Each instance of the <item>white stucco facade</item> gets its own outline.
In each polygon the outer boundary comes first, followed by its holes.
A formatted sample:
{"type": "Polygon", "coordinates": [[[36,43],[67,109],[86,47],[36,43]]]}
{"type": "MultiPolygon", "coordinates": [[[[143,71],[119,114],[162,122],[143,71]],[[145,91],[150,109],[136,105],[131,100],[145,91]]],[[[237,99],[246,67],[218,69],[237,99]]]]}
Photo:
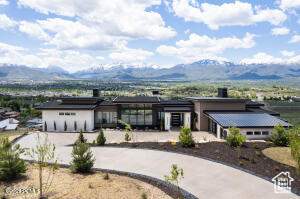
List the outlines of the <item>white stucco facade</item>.
{"type": "Polygon", "coordinates": [[[45,121],[47,124],[47,131],[54,131],[54,120],[56,124],[56,131],[64,131],[64,126],[65,120],[67,125],[67,132],[74,131],[74,123],[76,120],[77,126],[77,131],[80,131],[80,129],[84,130],[84,124],[86,121],[86,130],[91,132],[94,128],[94,110],[43,110],[42,112],[43,124],[43,130],[45,130],[45,121]]]}
{"type": "MultiPolygon", "coordinates": [[[[272,133],[276,132],[275,131],[274,128],[270,127],[271,128],[239,128],[242,135],[246,136],[246,139],[250,139],[248,140],[255,139],[266,139],[270,137],[272,133]],[[252,132],[252,135],[247,135],[247,132],[252,132]],[[266,135],[267,131],[269,133],[266,135]]],[[[218,124],[217,133],[217,137],[220,138],[220,129],[218,124]]],[[[228,128],[227,128],[223,130],[226,130],[227,132],[227,136],[230,133],[228,128]]]]}

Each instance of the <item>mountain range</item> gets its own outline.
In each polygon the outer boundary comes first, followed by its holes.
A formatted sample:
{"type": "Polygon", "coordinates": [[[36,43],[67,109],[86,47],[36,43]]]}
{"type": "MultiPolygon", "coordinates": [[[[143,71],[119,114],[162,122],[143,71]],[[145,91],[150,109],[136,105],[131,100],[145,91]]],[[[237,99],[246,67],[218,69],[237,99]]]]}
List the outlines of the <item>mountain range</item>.
{"type": "Polygon", "coordinates": [[[3,80],[34,80],[38,81],[47,80],[87,79],[98,80],[110,80],[114,79],[121,80],[229,80],[236,79],[238,80],[247,79],[251,80],[256,79],[275,79],[296,78],[300,78],[300,64],[295,64],[291,65],[285,64],[236,64],[232,62],[228,62],[213,60],[201,60],[190,64],[181,64],[168,68],[162,68],[156,65],[149,65],[145,64],[141,65],[131,64],[123,64],[123,63],[99,65],[98,67],[92,67],[88,69],[78,71],[74,73],[70,73],[58,66],[51,66],[47,68],[35,68],[19,65],[8,65],[6,64],[0,65],[0,78],[3,80]]]}

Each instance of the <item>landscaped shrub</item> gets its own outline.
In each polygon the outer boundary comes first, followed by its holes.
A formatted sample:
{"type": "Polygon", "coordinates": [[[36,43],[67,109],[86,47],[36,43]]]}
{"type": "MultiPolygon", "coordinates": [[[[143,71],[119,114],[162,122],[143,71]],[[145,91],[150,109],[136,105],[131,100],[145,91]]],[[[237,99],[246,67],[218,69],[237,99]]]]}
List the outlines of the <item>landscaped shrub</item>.
{"type": "Polygon", "coordinates": [[[56,122],[54,120],[53,126],[55,132],[56,130],[56,122]]]}
{"type": "Polygon", "coordinates": [[[279,124],[279,125],[274,127],[274,128],[276,132],[271,135],[270,138],[273,143],[278,146],[288,146],[289,144],[289,132],[285,132],[285,128],[279,124]]]}
{"type": "Polygon", "coordinates": [[[256,150],[257,149],[259,148],[258,144],[254,143],[256,144],[253,144],[253,146],[256,150]]]}
{"type": "Polygon", "coordinates": [[[194,147],[195,143],[194,139],[193,138],[192,132],[191,132],[190,128],[186,127],[183,127],[181,130],[180,134],[179,135],[179,141],[182,145],[184,147],[194,147]]]}
{"type": "Polygon", "coordinates": [[[26,171],[26,165],[25,161],[20,158],[20,155],[24,153],[24,149],[20,148],[20,144],[16,144],[13,148],[12,143],[12,142],[9,141],[7,137],[6,138],[2,138],[0,141],[0,179],[3,180],[10,180],[18,177],[21,173],[25,173],[26,171]]]}
{"type": "Polygon", "coordinates": [[[77,123],[78,122],[74,121],[74,131],[77,131],[77,123]]]}
{"type": "Polygon", "coordinates": [[[104,177],[102,178],[105,180],[109,180],[110,178],[108,174],[109,173],[105,173],[104,177]]]}
{"type": "Polygon", "coordinates": [[[246,138],[244,135],[240,134],[240,132],[239,128],[238,128],[234,126],[230,128],[229,129],[230,133],[227,137],[226,140],[229,146],[234,147],[238,147],[243,146],[241,145],[245,142],[246,138]]]}
{"type": "Polygon", "coordinates": [[[72,153],[71,155],[72,157],[71,166],[70,168],[72,172],[79,173],[83,173],[90,172],[91,168],[93,167],[94,163],[95,160],[91,151],[90,148],[89,144],[85,143],[77,142],[73,147],[72,153]]]}
{"type": "Polygon", "coordinates": [[[65,120],[64,123],[64,131],[67,131],[67,124],[65,120]]]}
{"type": "Polygon", "coordinates": [[[44,131],[47,131],[47,122],[45,120],[44,127],[44,131]]]}
{"type": "Polygon", "coordinates": [[[84,136],[82,131],[81,129],[78,137],[78,138],[75,142],[74,144],[79,143],[77,142],[82,143],[87,143],[87,140],[84,136]]]}
{"type": "Polygon", "coordinates": [[[87,124],[85,119],[84,126],[84,132],[87,132],[87,124]]]}
{"type": "Polygon", "coordinates": [[[183,178],[184,178],[184,172],[182,168],[177,168],[179,167],[175,164],[172,164],[172,169],[170,173],[172,174],[169,176],[165,175],[165,180],[168,184],[172,184],[176,186],[177,188],[177,194],[178,194],[177,198],[183,198],[179,185],[179,181],[183,178]]]}
{"type": "Polygon", "coordinates": [[[126,130],[125,137],[125,141],[129,141],[133,138],[133,134],[132,136],[131,134],[131,138],[129,134],[131,133],[132,134],[132,129],[131,125],[121,120],[118,120],[119,123],[125,126],[125,132],[126,130]]]}
{"type": "Polygon", "coordinates": [[[103,130],[104,129],[100,128],[100,131],[97,138],[97,145],[99,146],[100,145],[104,145],[106,141],[106,139],[104,135],[103,130]]]}
{"type": "Polygon", "coordinates": [[[297,168],[296,170],[299,175],[300,175],[300,127],[296,128],[296,127],[291,131],[290,142],[291,154],[294,159],[295,160],[297,164],[297,168]]]}

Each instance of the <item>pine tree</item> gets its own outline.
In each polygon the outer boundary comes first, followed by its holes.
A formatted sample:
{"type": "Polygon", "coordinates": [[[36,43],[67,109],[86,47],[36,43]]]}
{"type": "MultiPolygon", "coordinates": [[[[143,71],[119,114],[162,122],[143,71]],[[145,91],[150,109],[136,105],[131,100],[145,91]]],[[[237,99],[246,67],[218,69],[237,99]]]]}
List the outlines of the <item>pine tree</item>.
{"type": "Polygon", "coordinates": [[[56,131],[56,122],[54,120],[53,128],[54,126],[54,131],[56,131]]]}
{"type": "Polygon", "coordinates": [[[80,133],[77,140],[76,139],[75,145],[78,143],[87,143],[87,139],[85,138],[83,134],[83,133],[81,128],[80,133]]]}
{"type": "Polygon", "coordinates": [[[47,131],[47,122],[45,120],[44,127],[44,131],[47,131]]]}
{"type": "Polygon", "coordinates": [[[104,129],[100,128],[100,131],[97,138],[97,144],[98,146],[103,145],[105,144],[106,140],[106,139],[104,135],[103,130],[104,129]]]}
{"type": "Polygon", "coordinates": [[[64,123],[64,131],[67,131],[67,124],[65,120],[64,123]]]}
{"type": "Polygon", "coordinates": [[[77,131],[77,123],[78,122],[74,121],[74,131],[77,131]]]}
{"type": "Polygon", "coordinates": [[[79,173],[85,173],[90,171],[94,164],[95,159],[94,158],[92,152],[91,152],[89,144],[85,143],[80,143],[78,142],[73,146],[72,155],[71,167],[70,168],[72,172],[79,173]]]}

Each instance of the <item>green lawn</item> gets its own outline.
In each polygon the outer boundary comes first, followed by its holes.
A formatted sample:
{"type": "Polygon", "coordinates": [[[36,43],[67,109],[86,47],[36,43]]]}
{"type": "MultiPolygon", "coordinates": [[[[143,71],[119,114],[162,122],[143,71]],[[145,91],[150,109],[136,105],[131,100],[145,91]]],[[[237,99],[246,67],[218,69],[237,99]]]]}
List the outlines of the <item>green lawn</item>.
{"type": "Polygon", "coordinates": [[[296,125],[300,125],[300,102],[288,102],[282,101],[266,100],[268,101],[264,101],[264,102],[268,108],[272,110],[280,113],[280,117],[287,120],[291,123],[296,125]]]}

